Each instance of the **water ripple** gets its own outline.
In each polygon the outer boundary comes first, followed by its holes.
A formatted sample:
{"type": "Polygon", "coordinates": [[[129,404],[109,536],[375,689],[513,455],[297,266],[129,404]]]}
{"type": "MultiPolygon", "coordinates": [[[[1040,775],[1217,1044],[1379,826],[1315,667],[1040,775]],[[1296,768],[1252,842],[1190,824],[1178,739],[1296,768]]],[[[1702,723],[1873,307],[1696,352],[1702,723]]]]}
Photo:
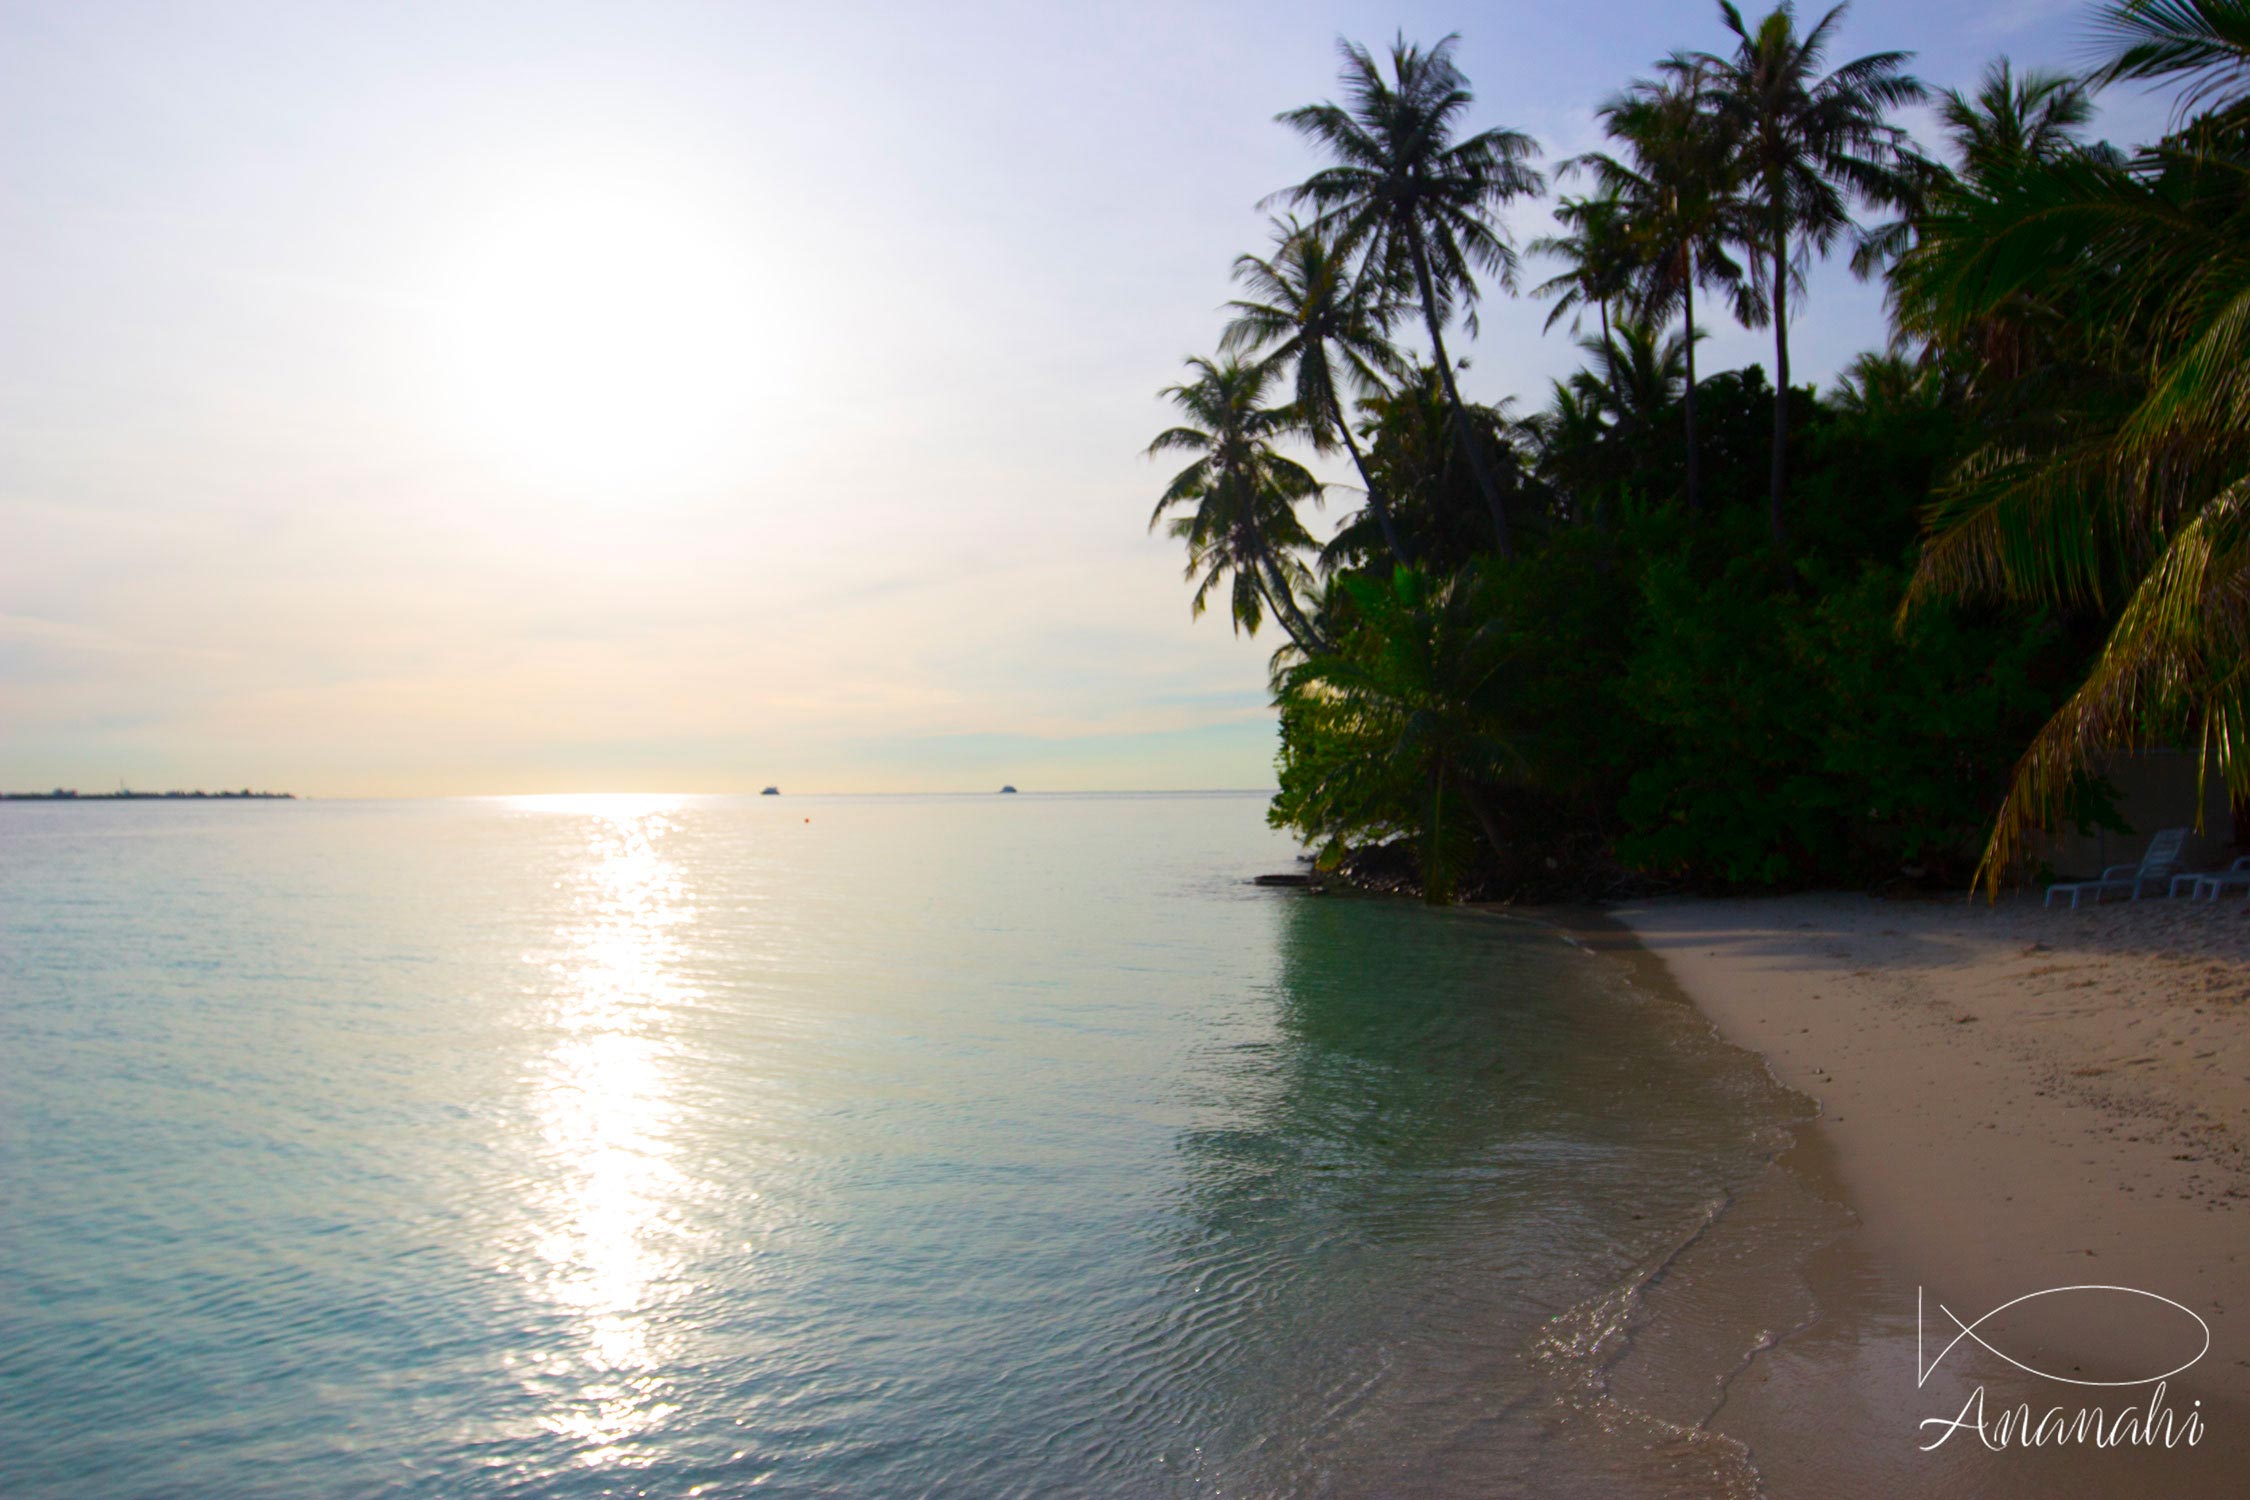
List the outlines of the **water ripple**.
{"type": "MultiPolygon", "coordinates": [[[[1286,860],[1255,798],[727,799],[655,797],[182,808],[7,808],[0,876],[0,1495],[41,1496],[1166,1495],[1633,1493],[1627,1430],[1535,1352],[1558,1325],[1627,1284],[1686,1214],[1750,1188],[1787,1110],[1767,1085],[1553,938],[1474,917],[1244,888],[1239,875],[1286,860]]],[[[1637,1361],[1602,1368],[1646,1412],[1706,1380],[1659,1338],[1636,1334],[1637,1361]]],[[[1701,1303],[1681,1323],[1734,1338],[1701,1303]]]]}

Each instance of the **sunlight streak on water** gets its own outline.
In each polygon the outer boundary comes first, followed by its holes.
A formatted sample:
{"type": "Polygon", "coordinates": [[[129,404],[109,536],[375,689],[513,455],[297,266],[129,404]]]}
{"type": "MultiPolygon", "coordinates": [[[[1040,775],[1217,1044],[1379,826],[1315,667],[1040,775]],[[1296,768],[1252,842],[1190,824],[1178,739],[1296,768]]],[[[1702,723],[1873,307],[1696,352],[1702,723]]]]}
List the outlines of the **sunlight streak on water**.
{"type": "Polygon", "coordinates": [[[1568,1405],[1528,1351],[1556,1319],[1604,1295],[1762,1165],[1771,1082],[1665,1006],[1609,985],[1583,953],[1519,924],[1249,886],[1294,855],[1252,796],[1040,797],[1007,798],[526,798],[436,802],[7,808],[0,903],[0,1496],[403,1496],[413,1500],[599,1500],[620,1495],[1285,1497],[1311,1493],[1655,1496],[1687,1492],[1670,1469],[1636,1480],[1641,1430],[1568,1405]]]}
{"type": "Polygon", "coordinates": [[[586,817],[585,853],[572,876],[574,921],[556,931],[557,952],[526,956],[544,970],[551,1006],[552,1045],[531,1073],[548,1174],[528,1184],[536,1260],[523,1269],[539,1294],[566,1313],[569,1348],[544,1352],[534,1366],[549,1400],[539,1424],[573,1445],[584,1466],[642,1463],[671,1406],[664,1370],[671,1352],[665,1308],[682,1296],[680,1246],[688,1231],[680,1211],[693,1186],[673,1158],[673,1014],[697,998],[674,974],[695,911],[687,881],[660,850],[676,798],[524,799],[533,811],[586,817]]]}

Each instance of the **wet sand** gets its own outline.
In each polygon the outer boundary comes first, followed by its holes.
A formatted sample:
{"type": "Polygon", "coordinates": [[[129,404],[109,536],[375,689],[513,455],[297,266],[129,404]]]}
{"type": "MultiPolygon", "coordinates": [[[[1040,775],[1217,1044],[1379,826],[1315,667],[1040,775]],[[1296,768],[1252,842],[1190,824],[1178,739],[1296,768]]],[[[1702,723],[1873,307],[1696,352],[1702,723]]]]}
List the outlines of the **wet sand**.
{"type": "MultiPolygon", "coordinates": [[[[2026,902],[1895,901],[1820,895],[1740,901],[1664,900],[1558,922],[1590,949],[1632,966],[1638,983],[1680,989],[1729,1041],[1761,1054],[1778,1081],[1815,1101],[1819,1115],[1776,1164],[1805,1192],[1835,1198],[1855,1226],[1812,1254],[1800,1271],[1820,1311],[1805,1327],[1776,1328],[1730,1384],[1709,1425],[1746,1443],[1768,1495],[2238,1495],[2250,1447],[2250,918],[2242,904],[2122,903],[2072,914],[2026,902]],[[1917,1384],[1916,1295],[1926,1298],[1927,1359],[1957,1330],[1939,1304],[1969,1320],[2025,1294],[2080,1284],[2131,1287],[2175,1299],[2209,1324],[2210,1352],[2165,1385],[2164,1409],[2203,1428],[2198,1445],[1987,1451],[1964,1429],[1933,1453],[1924,1419],[1957,1418],[1981,1385],[1990,1418],[2006,1407],[2146,1409],[2153,1387],[2073,1385],[2027,1373],[1966,1342],[1917,1384]]],[[[2201,1340],[2191,1319],[2148,1298],[2113,1292],[2040,1298],[1979,1326],[1998,1351],[2069,1380],[2127,1381],[2180,1364],[2201,1340]]],[[[1719,1225],[1712,1255],[1726,1253],[1728,1225],[1719,1225]]]]}

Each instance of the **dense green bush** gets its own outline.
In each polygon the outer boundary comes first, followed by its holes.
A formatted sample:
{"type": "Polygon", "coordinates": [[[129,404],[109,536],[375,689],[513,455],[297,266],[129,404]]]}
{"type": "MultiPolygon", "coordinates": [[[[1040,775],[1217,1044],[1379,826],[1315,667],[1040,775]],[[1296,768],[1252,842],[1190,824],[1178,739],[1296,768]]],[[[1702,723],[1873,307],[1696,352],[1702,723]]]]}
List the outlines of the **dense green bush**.
{"type": "MultiPolygon", "coordinates": [[[[1707,509],[1689,516],[1670,498],[1678,452],[1662,442],[1618,446],[1583,525],[1533,514],[1521,529],[1536,542],[1511,559],[1444,560],[1455,587],[1415,579],[1416,597],[1448,600],[1449,635],[1386,591],[1377,611],[1359,579],[1382,576],[1380,558],[1341,572],[1320,607],[1335,663],[1420,663],[1419,719],[1489,748],[1442,797],[1409,752],[1421,739],[1329,690],[1330,673],[1296,668],[1278,680],[1283,733],[1274,821],[1306,833],[1335,861],[1345,850],[1402,838],[1438,876],[1432,887],[1514,894],[1592,892],[1634,874],[1698,887],[1763,888],[1819,884],[1966,883],[2017,754],[2083,668],[2089,641],[2040,612],[1930,608],[1899,622],[1921,508],[1958,437],[1953,417],[1932,405],[1846,410],[1797,391],[1791,405],[1801,459],[1787,551],[1773,549],[1755,476],[1774,394],[1753,368],[1705,381],[1707,509]]],[[[1379,432],[1378,457],[1406,450],[1379,432]]]]}
{"type": "Polygon", "coordinates": [[[1695,880],[1757,885],[1878,881],[1901,875],[1965,881],[2016,752],[2052,706],[2059,691],[2060,634],[2036,618],[1971,621],[1953,612],[1925,611],[1902,631],[1895,624],[1905,571],[1871,562],[1841,579],[1810,574],[1775,584],[1765,558],[1730,563],[1715,587],[1699,586],[1675,558],[1656,561],[1644,576],[1645,631],[1627,668],[1627,700],[1661,735],[1661,750],[1631,772],[1622,799],[1618,856],[1629,866],[1695,880]]]}
{"type": "Polygon", "coordinates": [[[1803,46],[1786,5],[1751,29],[1727,6],[1722,53],[1677,53],[1600,108],[1608,148],[1569,164],[1595,191],[1554,206],[1561,232],[1531,245],[1556,273],[1536,288],[1582,338],[1587,360],[1533,411],[1466,399],[1446,328],[1475,326],[1478,273],[1505,269],[1503,205],[1540,190],[1530,138],[1504,128],[1465,133],[1472,93],[1445,43],[1345,50],[1344,98],[1284,114],[1330,162],[1280,198],[1309,217],[1277,222],[1274,258],[1242,257],[1223,352],[1199,405],[1210,427],[1158,438],[1206,455],[1172,484],[1205,593],[1227,582],[1243,629],[1271,616],[1289,639],[1274,661],[1282,744],[1274,816],[1338,861],[1387,843],[1382,882],[1413,864],[1427,893],[1590,894],[1634,875],[1705,887],[1998,880],[2022,869],[2030,829],[2109,819],[2095,769],[2112,750],[2197,742],[2250,808],[2250,484],[2239,370],[2250,326],[2214,288],[2249,266],[2250,2],[2160,8],[2113,0],[2097,13],[2115,54],[2085,80],[1991,67],[1975,91],[1937,96],[1948,160],[1915,146],[1892,112],[1930,92],[1878,53],[1823,74],[1826,41],[1803,46]],[[1891,337],[1850,362],[1826,397],[1788,381],[1791,316],[1804,292],[1789,270],[1849,242],[1857,271],[1887,277],[1891,337]],[[2178,132],[2131,155],[2083,139],[2095,89],[2125,77],[2184,87],[2178,132]],[[1320,546],[1295,521],[1311,477],[1272,449],[1284,435],[1349,459],[1368,505],[1320,546]],[[1779,389],[1758,369],[1699,371],[1696,332],[1724,314],[1771,334],[1779,389]],[[1261,391],[1288,375],[1288,404],[1220,403],[1218,388],[1261,391]]]}

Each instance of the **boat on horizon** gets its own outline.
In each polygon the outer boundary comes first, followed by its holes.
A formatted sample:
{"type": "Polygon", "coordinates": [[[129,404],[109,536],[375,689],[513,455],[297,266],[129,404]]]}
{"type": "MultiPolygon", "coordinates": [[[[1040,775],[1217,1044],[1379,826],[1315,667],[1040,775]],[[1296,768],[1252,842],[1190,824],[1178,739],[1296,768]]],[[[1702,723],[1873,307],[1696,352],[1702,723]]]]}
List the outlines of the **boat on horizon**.
{"type": "Polygon", "coordinates": [[[780,795],[778,787],[770,785],[762,789],[760,796],[776,796],[780,795]]]}

